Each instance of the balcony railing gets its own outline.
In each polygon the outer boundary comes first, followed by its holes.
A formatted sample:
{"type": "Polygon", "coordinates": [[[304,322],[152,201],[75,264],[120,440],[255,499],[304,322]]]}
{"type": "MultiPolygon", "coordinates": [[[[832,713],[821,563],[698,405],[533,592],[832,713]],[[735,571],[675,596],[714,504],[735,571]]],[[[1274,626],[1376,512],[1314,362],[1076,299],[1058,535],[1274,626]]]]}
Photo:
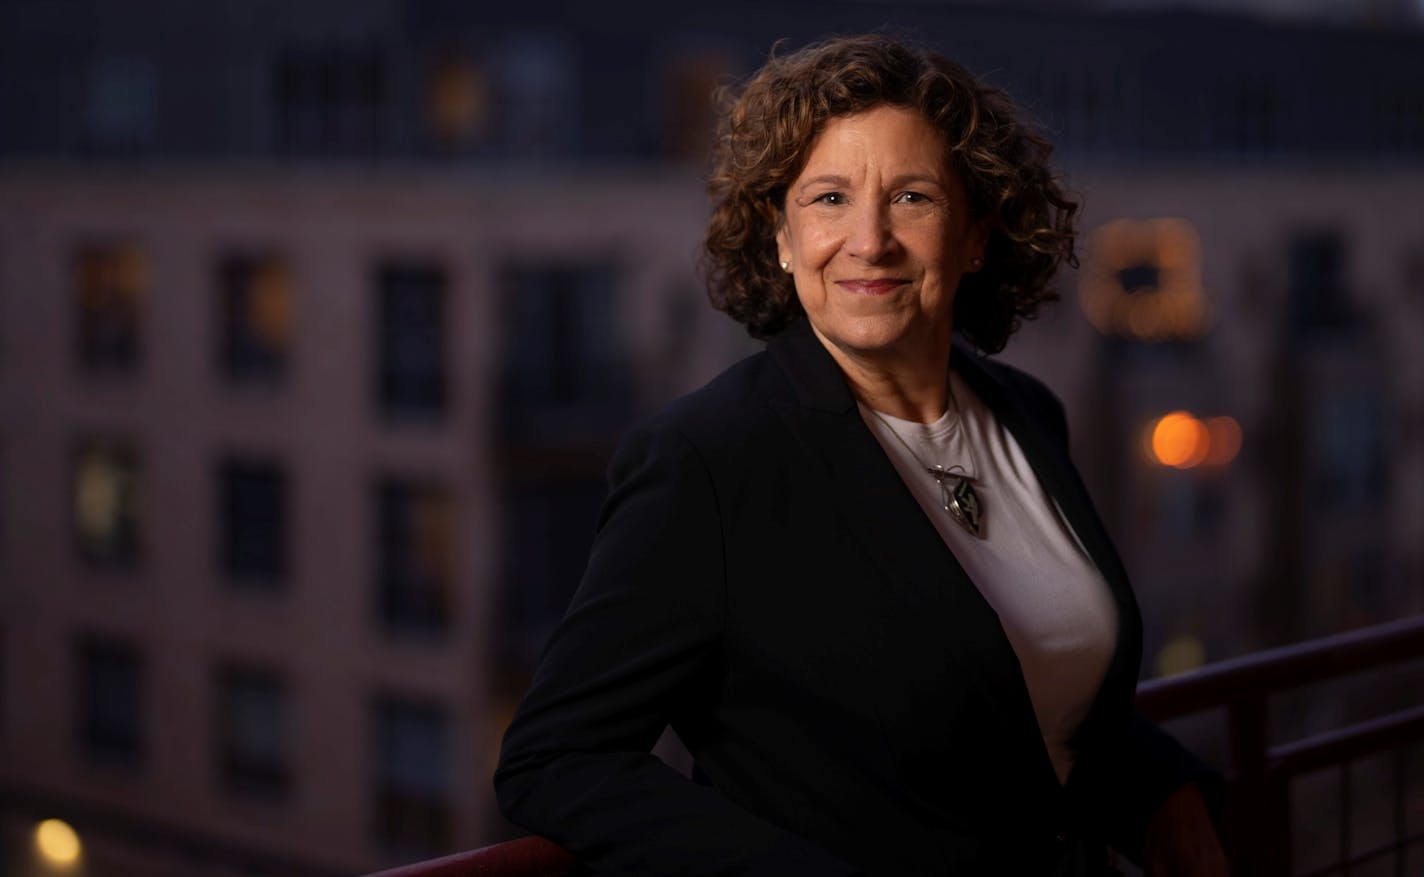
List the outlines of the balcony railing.
{"type": "MultiPolygon", "coordinates": [[[[1410,802],[1406,776],[1408,748],[1424,740],[1424,689],[1414,689],[1413,704],[1389,713],[1298,740],[1273,742],[1268,720],[1272,697],[1304,686],[1359,673],[1384,670],[1424,656],[1424,615],[1224,661],[1181,676],[1147,682],[1138,689],[1138,708],[1146,716],[1161,721],[1225,709],[1227,792],[1225,838],[1232,863],[1238,873],[1274,877],[1301,874],[1292,861],[1292,786],[1299,777],[1332,768],[1339,771],[1337,832],[1340,854],[1336,860],[1303,873],[1309,877],[1337,874],[1349,875],[1352,869],[1392,855],[1394,874],[1405,875],[1408,849],[1424,840],[1424,831],[1407,832],[1406,810],[1410,802]],[[1393,755],[1389,840],[1356,851],[1353,841],[1352,762],[1378,755],[1393,755]]],[[[1424,861],[1424,848],[1416,854],[1424,861]]]]}
{"type": "MultiPolygon", "coordinates": [[[[1406,782],[1407,748],[1424,740],[1424,690],[1416,693],[1413,706],[1302,739],[1272,743],[1268,718],[1273,695],[1351,674],[1388,669],[1424,657],[1424,615],[1412,618],[1217,663],[1183,675],[1144,683],[1138,690],[1138,708],[1145,715],[1161,722],[1224,709],[1227,792],[1224,833],[1234,873],[1275,877],[1298,874],[1292,863],[1291,785],[1298,777],[1331,768],[1341,771],[1338,829],[1341,853],[1336,861],[1307,872],[1308,877],[1342,874],[1392,855],[1392,873],[1404,877],[1409,847],[1419,845],[1420,860],[1424,862],[1424,831],[1408,832],[1407,811],[1410,791],[1406,782]],[[1393,754],[1391,839],[1360,851],[1352,847],[1351,762],[1383,754],[1393,754]]],[[[579,872],[569,853],[541,838],[526,838],[395,869],[371,877],[567,877],[579,872]]]]}

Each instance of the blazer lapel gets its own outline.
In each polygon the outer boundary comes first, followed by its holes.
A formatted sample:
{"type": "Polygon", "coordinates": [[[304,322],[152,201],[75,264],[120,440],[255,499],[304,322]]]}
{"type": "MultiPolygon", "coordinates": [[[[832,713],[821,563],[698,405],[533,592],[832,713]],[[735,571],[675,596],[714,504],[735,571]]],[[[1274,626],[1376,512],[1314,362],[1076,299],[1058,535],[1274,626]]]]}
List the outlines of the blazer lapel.
{"type": "Polygon", "coordinates": [[[957,344],[950,362],[1016,440],[1041,483],[1058,504],[1063,514],[1108,584],[1118,609],[1118,637],[1114,654],[1093,705],[1078,732],[1079,739],[1091,738],[1101,723],[1121,720],[1124,704],[1129,712],[1141,657],[1141,624],[1139,610],[1124,567],[1067,452],[1067,448],[1053,438],[1053,430],[1045,420],[1050,415],[1036,402],[1010,382],[1006,369],[957,344]]]}
{"type": "Polygon", "coordinates": [[[970,680],[985,698],[997,705],[995,718],[1003,725],[1004,752],[1041,752],[1034,774],[1047,790],[1058,785],[1042,739],[1018,660],[997,616],[949,550],[865,424],[840,369],[804,320],[769,341],[768,349],[791,383],[791,396],[773,402],[786,425],[823,465],[832,500],[846,527],[882,574],[884,593],[876,597],[884,611],[878,619],[866,619],[868,633],[879,643],[923,651],[948,662],[952,653],[977,662],[980,671],[970,680]],[[925,642],[904,642],[917,637],[925,642]]]}

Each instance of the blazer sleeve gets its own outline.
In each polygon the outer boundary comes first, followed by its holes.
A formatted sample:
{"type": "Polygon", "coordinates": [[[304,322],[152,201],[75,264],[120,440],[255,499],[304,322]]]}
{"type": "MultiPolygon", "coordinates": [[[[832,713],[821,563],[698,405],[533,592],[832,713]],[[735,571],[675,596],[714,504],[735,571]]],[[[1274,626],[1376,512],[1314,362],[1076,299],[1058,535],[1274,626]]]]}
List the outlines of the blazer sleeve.
{"type": "Polygon", "coordinates": [[[665,427],[639,429],[623,443],[609,467],[610,489],[586,571],[566,615],[549,642],[530,687],[505,736],[494,780],[499,807],[510,820],[561,845],[597,872],[622,875],[849,875],[857,872],[822,849],[737,806],[710,787],[692,783],[648,752],[664,728],[677,713],[705,705],[719,690],[725,603],[722,527],[710,475],[698,452],[679,431],[665,427]]]}

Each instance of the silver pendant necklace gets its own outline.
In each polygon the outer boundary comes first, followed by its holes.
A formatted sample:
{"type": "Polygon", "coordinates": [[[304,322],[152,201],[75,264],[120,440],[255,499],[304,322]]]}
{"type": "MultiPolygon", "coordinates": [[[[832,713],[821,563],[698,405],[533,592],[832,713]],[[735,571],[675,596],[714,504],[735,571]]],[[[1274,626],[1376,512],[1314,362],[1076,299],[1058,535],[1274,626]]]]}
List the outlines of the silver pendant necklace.
{"type": "MultiPolygon", "coordinates": [[[[926,464],[910,445],[880,413],[866,406],[906,450],[919,466],[935,479],[940,489],[942,507],[947,514],[969,533],[977,538],[983,538],[983,504],[973,486],[973,478],[959,465],[946,466],[926,464]]],[[[954,404],[952,394],[949,403],[954,404]]]]}

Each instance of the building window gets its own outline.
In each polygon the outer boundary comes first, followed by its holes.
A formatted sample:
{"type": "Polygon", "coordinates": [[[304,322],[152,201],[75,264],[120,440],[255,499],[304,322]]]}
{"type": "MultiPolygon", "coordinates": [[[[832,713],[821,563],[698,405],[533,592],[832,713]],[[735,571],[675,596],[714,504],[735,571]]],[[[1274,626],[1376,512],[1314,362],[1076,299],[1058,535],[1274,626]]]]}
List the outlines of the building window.
{"type": "Polygon", "coordinates": [[[380,615],[387,630],[400,633],[437,634],[446,630],[451,613],[451,595],[453,588],[453,510],[448,490],[433,484],[390,480],[377,487],[380,615]]]}
{"type": "Polygon", "coordinates": [[[219,519],[222,523],[221,561],[224,572],[236,583],[267,589],[279,587],[287,572],[287,482],[283,469],[271,460],[226,460],[219,466],[220,494],[219,519]]]}
{"type": "Polygon", "coordinates": [[[583,474],[577,474],[572,460],[532,459],[505,468],[511,475],[504,487],[505,550],[502,554],[502,590],[495,634],[501,672],[526,683],[552,630],[562,617],[583,574],[594,534],[593,525],[608,490],[596,466],[589,466],[583,474]],[[560,544],[559,551],[549,551],[550,544],[560,544]]]}
{"type": "Polygon", "coordinates": [[[570,47],[560,39],[539,35],[527,35],[513,38],[504,46],[500,56],[501,92],[500,110],[503,148],[510,157],[533,158],[566,155],[576,148],[581,126],[578,116],[577,83],[575,76],[575,58],[570,47]]]}
{"type": "Polygon", "coordinates": [[[129,442],[114,440],[91,439],[80,444],[75,457],[73,492],[74,519],[80,554],[88,561],[97,565],[123,567],[135,565],[141,551],[143,509],[140,466],[137,453],[129,442]]]}
{"type": "Polygon", "coordinates": [[[388,849],[410,855],[432,855],[447,851],[450,846],[452,822],[449,789],[451,770],[448,721],[445,710],[438,705],[388,697],[377,704],[377,765],[376,788],[377,835],[388,849]]]}
{"type": "Polygon", "coordinates": [[[289,755],[289,731],[288,697],[286,685],[275,672],[260,668],[231,666],[221,669],[217,676],[217,765],[224,788],[233,795],[276,799],[287,793],[291,783],[289,755]]]}
{"type": "Polygon", "coordinates": [[[378,50],[357,48],[332,48],[310,49],[295,48],[284,51],[277,61],[275,81],[275,99],[277,107],[277,138],[281,147],[292,152],[335,154],[371,154],[381,145],[383,114],[386,105],[387,77],[384,60],[378,50]]]}
{"type": "Polygon", "coordinates": [[[143,718],[143,665],[136,649],[127,642],[93,637],[81,643],[79,652],[80,668],[79,734],[81,745],[87,757],[96,762],[127,764],[136,764],[144,757],[143,718]]]}
{"type": "Polygon", "coordinates": [[[667,120],[665,138],[670,154],[700,163],[706,160],[715,139],[717,116],[714,96],[718,87],[734,78],[736,66],[726,54],[710,51],[693,51],[676,57],[671,63],[666,80],[664,115],[667,120]]]}
{"type": "Polygon", "coordinates": [[[516,266],[506,273],[506,325],[502,385],[502,427],[508,440],[541,444],[561,444],[598,438],[621,427],[631,408],[631,390],[627,354],[619,326],[619,307],[616,271],[608,265],[552,266],[516,266]]]}
{"type": "Polygon", "coordinates": [[[1276,149],[1277,131],[1283,114],[1281,98],[1274,83],[1254,76],[1245,75],[1233,78],[1218,84],[1216,95],[1215,141],[1218,146],[1242,155],[1258,155],[1276,149]]]}
{"type": "Polygon", "coordinates": [[[1349,307],[1345,287],[1345,245],[1340,233],[1326,231],[1301,234],[1290,241],[1288,275],[1288,314],[1293,328],[1298,331],[1326,330],[1346,327],[1350,321],[1349,307]]]}
{"type": "Polygon", "coordinates": [[[1310,428],[1307,432],[1309,477],[1307,481],[1314,508],[1329,509],[1333,515],[1348,511],[1361,512],[1384,508],[1389,483],[1386,435],[1388,407],[1385,394],[1376,387],[1349,385],[1341,387],[1317,387],[1310,401],[1310,428]]]}
{"type": "Polygon", "coordinates": [[[140,366],[143,352],[142,335],[144,300],[148,283],[147,262],[141,250],[130,244],[85,245],[77,250],[74,262],[74,278],[77,300],[79,362],[90,373],[131,373],[140,366]]]}
{"type": "Polygon", "coordinates": [[[489,134],[491,103],[487,79],[480,67],[467,58],[453,57],[444,59],[435,66],[430,75],[427,97],[427,112],[432,139],[438,146],[451,151],[458,151],[483,142],[489,134]]]}
{"type": "Polygon", "coordinates": [[[102,57],[95,61],[90,72],[87,118],[91,143],[97,149],[103,151],[129,151],[144,148],[152,143],[157,129],[158,111],[158,76],[154,65],[149,59],[130,57],[102,57]]]}
{"type": "Polygon", "coordinates": [[[378,391],[383,411],[388,418],[404,420],[432,420],[443,415],[446,403],[445,342],[444,320],[446,279],[443,270],[435,266],[415,264],[386,264],[379,272],[379,316],[378,391]]]}
{"type": "Polygon", "coordinates": [[[221,293],[221,372],[229,382],[249,384],[271,384],[280,382],[286,371],[293,322],[293,287],[290,269],[285,261],[276,257],[243,257],[226,258],[218,268],[221,293]]]}

